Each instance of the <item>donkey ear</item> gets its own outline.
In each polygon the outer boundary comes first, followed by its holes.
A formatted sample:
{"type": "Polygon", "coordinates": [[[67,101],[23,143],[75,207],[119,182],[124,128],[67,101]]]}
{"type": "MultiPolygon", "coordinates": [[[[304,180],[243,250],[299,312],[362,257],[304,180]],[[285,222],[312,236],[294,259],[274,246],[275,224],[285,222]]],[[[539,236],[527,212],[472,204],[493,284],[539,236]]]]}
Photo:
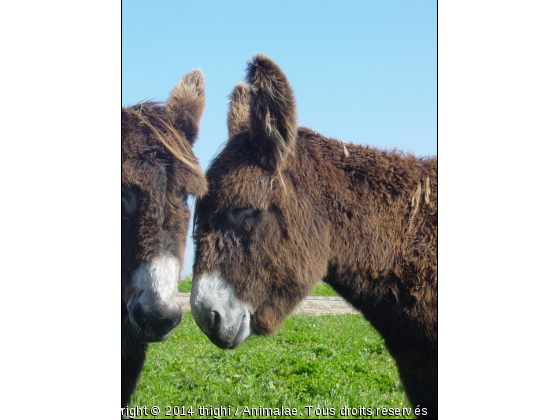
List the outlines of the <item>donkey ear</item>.
{"type": "Polygon", "coordinates": [[[246,81],[253,86],[251,91],[252,99],[250,106],[250,135],[255,147],[259,150],[261,161],[265,166],[282,169],[289,154],[294,151],[297,133],[297,118],[295,100],[293,92],[285,75],[277,64],[266,56],[258,54],[248,63],[246,81]]]}
{"type": "Polygon", "coordinates": [[[242,132],[248,130],[249,117],[250,87],[243,83],[238,83],[234,88],[232,92],[229,96],[230,101],[227,118],[228,132],[230,139],[242,132]]]}
{"type": "Polygon", "coordinates": [[[199,124],[205,107],[204,76],[200,69],[195,69],[187,74],[179,81],[167,100],[166,107],[172,119],[175,128],[184,132],[189,143],[193,145],[198,135],[199,129],[199,124]]]}

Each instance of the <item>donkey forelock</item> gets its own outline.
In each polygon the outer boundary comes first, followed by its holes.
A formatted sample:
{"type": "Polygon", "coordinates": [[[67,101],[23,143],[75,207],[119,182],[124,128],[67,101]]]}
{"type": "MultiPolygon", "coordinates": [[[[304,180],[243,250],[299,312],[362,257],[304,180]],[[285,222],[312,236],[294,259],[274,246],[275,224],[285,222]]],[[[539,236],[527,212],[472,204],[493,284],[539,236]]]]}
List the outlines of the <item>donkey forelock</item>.
{"type": "Polygon", "coordinates": [[[146,101],[133,106],[129,108],[130,112],[138,118],[140,124],[172,154],[177,159],[184,163],[186,166],[195,171],[202,171],[196,159],[193,159],[192,153],[187,147],[184,141],[184,137],[170,122],[163,102],[146,101]]]}

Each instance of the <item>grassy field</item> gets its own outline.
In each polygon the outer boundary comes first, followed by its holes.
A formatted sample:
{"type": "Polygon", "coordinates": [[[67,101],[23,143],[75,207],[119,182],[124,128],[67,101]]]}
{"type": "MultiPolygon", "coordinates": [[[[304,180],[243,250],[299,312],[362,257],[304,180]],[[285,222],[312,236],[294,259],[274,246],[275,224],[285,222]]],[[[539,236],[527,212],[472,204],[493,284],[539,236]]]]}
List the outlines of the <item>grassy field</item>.
{"type": "Polygon", "coordinates": [[[157,406],[162,410],[158,416],[142,415],[137,418],[383,418],[381,409],[391,410],[389,418],[414,418],[412,410],[410,415],[393,415],[409,408],[394,362],[389,355],[381,338],[360,315],[313,316],[295,315],[286,320],[285,327],[272,337],[252,336],[236,350],[222,350],[214,346],[196,325],[190,313],[184,313],[183,320],[166,341],[150,345],[143,372],[130,406],[148,407],[157,406]],[[263,408],[297,409],[297,416],[267,414],[263,408]],[[355,415],[340,414],[345,408],[354,410],[355,415]],[[229,411],[215,417],[220,406],[229,411]],[[256,409],[253,416],[247,410],[256,409]]]}
{"type": "MultiPolygon", "coordinates": [[[[338,297],[339,295],[333,290],[331,286],[327,285],[328,284],[319,283],[314,290],[311,296],[321,296],[338,297]]],[[[179,285],[179,292],[186,293],[190,293],[192,286],[192,278],[188,275],[179,285]]]]}

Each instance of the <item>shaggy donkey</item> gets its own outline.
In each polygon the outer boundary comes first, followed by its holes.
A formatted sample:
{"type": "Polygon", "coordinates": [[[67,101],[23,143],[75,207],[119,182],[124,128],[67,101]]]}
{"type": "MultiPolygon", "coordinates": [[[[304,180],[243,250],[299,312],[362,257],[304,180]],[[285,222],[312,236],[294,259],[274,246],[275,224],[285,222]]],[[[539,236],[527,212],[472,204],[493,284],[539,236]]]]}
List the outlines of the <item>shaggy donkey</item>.
{"type": "Polygon", "coordinates": [[[191,148],[199,132],[199,123],[205,106],[204,79],[201,70],[194,70],[184,76],[171,93],[166,104],[147,102],[122,109],[121,120],[122,159],[121,268],[122,295],[121,304],[121,333],[122,351],[121,374],[121,403],[123,408],[128,404],[143,365],[148,342],[162,341],[181,320],[182,312],[176,295],[183,258],[190,213],[186,200],[189,195],[200,196],[206,192],[207,184],[191,148]]]}
{"type": "Polygon", "coordinates": [[[222,348],[235,348],[252,333],[269,334],[279,327],[282,321],[320,280],[324,280],[360,311],[385,340],[388,349],[398,364],[401,379],[413,409],[420,407],[420,416],[437,417],[437,161],[436,157],[419,159],[411,155],[342,143],[297,125],[294,95],[285,75],[273,61],[258,54],[248,65],[247,85],[238,83],[232,94],[228,118],[229,140],[206,173],[210,192],[197,201],[195,213],[195,238],[196,252],[191,303],[194,318],[213,343],[222,348]]]}

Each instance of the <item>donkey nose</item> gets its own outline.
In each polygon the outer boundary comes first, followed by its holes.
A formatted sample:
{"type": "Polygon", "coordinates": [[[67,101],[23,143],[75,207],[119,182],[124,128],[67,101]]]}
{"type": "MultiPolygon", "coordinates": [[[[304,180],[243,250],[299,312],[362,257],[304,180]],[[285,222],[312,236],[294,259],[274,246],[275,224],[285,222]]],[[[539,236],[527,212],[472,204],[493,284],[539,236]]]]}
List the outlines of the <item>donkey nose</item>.
{"type": "Polygon", "coordinates": [[[153,308],[153,313],[156,318],[156,323],[160,323],[161,325],[165,325],[169,324],[171,329],[176,327],[180,322],[182,318],[182,310],[180,305],[172,305],[174,306],[166,305],[160,305],[153,308]]]}
{"type": "Polygon", "coordinates": [[[223,322],[225,318],[222,309],[213,305],[211,306],[196,304],[191,305],[192,313],[194,318],[197,323],[207,335],[213,335],[219,332],[223,326],[223,322]]]}
{"type": "Polygon", "coordinates": [[[213,332],[219,328],[221,324],[221,318],[220,314],[216,311],[209,311],[208,313],[207,311],[206,321],[208,328],[213,332]]]}
{"type": "Polygon", "coordinates": [[[133,310],[133,314],[134,320],[139,327],[146,332],[150,331],[156,336],[164,337],[165,335],[179,324],[182,318],[182,311],[180,305],[159,305],[153,306],[145,305],[141,303],[137,303],[133,310]]]}

